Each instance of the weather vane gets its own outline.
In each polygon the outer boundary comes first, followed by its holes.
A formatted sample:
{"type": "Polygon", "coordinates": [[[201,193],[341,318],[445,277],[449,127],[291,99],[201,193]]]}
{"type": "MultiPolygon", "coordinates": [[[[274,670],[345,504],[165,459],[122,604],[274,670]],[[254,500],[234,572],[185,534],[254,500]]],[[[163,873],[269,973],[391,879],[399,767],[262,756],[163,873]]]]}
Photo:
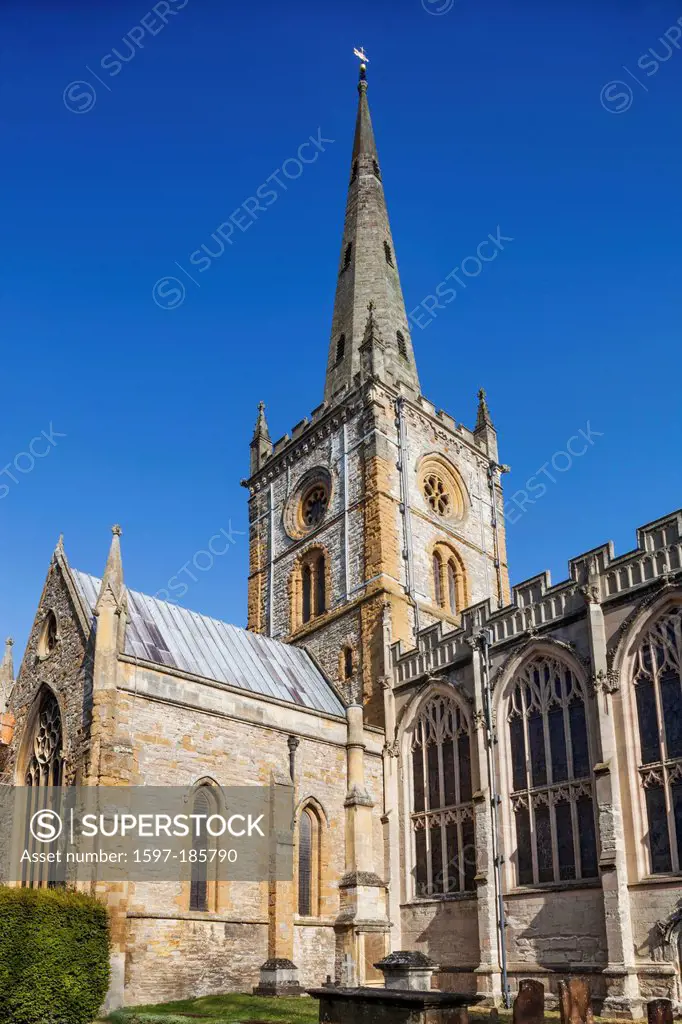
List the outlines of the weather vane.
{"type": "Polygon", "coordinates": [[[360,48],[354,48],[354,55],[358,57],[363,63],[369,63],[369,59],[366,55],[364,51],[364,47],[361,46],[360,48]]]}

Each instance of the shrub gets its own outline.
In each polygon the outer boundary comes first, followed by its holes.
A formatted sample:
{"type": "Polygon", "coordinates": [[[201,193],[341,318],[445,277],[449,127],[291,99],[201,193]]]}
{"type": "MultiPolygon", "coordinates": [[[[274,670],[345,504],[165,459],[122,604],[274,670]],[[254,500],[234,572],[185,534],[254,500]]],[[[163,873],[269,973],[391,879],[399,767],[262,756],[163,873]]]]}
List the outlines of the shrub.
{"type": "Polygon", "coordinates": [[[8,888],[0,885],[0,1021],[15,1024],[88,1024],[95,1019],[106,994],[109,980],[109,939],[107,910],[101,902],[82,893],[63,889],[8,888]]]}

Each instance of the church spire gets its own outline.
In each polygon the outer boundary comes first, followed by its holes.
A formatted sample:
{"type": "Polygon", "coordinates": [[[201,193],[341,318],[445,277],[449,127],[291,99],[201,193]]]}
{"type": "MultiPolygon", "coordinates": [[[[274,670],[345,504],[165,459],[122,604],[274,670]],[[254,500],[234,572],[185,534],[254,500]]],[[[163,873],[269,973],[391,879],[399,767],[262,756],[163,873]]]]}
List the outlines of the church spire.
{"type": "Polygon", "coordinates": [[[361,371],[361,352],[367,321],[368,302],[373,302],[373,317],[385,345],[385,379],[397,386],[401,384],[419,393],[419,384],[384,194],[380,168],[367,97],[366,65],[360,64],[359,98],[339,270],[334,309],[324,397],[328,402],[345,386],[350,390],[356,374],[361,371]]]}
{"type": "Polygon", "coordinates": [[[120,538],[122,531],[120,525],[115,525],[111,528],[112,536],[110,548],[94,613],[99,614],[99,610],[103,604],[111,601],[119,612],[125,604],[125,587],[123,577],[123,570],[120,543],[120,538]]]}

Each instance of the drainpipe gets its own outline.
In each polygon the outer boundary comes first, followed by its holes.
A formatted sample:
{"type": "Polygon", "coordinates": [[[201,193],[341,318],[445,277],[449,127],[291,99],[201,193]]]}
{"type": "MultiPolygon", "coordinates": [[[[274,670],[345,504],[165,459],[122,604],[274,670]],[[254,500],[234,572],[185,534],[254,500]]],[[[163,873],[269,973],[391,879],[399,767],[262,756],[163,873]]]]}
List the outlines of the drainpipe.
{"type": "Polygon", "coordinates": [[[268,636],[273,637],[273,595],[275,540],[274,533],[274,484],[271,483],[269,489],[269,571],[268,594],[268,636]]]}
{"type": "Polygon", "coordinates": [[[409,502],[409,479],[406,455],[407,449],[406,427],[403,413],[404,397],[400,396],[395,402],[396,414],[396,425],[398,429],[398,468],[400,472],[401,488],[401,499],[400,512],[403,517],[405,546],[403,552],[406,570],[406,591],[414,607],[415,630],[415,639],[419,632],[419,612],[414,584],[413,551],[409,502]]]}
{"type": "Polygon", "coordinates": [[[510,1008],[512,1004],[507,968],[506,918],[502,887],[502,866],[504,859],[499,850],[498,811],[501,799],[497,791],[493,759],[493,747],[497,742],[493,722],[490,680],[489,648],[491,641],[491,634],[489,630],[482,630],[476,637],[482,657],[482,674],[483,706],[486,734],[486,759],[491,811],[492,833],[491,843],[494,868],[494,880],[497,911],[497,932],[499,960],[501,969],[501,985],[505,1007],[510,1008]]]}
{"type": "Polygon", "coordinates": [[[343,509],[344,525],[344,588],[345,600],[348,600],[350,587],[349,578],[349,493],[348,470],[347,425],[344,420],[342,429],[343,451],[342,457],[343,475],[344,510],[343,509]]]}

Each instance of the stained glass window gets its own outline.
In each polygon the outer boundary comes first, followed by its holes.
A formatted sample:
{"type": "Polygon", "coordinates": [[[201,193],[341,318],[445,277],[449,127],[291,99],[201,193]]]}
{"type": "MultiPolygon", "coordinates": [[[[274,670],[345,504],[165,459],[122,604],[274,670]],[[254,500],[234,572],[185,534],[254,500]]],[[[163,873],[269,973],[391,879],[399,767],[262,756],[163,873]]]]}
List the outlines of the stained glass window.
{"type": "Polygon", "coordinates": [[[439,694],[429,700],[420,713],[412,733],[412,807],[411,822],[414,839],[414,896],[420,898],[474,890],[476,866],[471,776],[471,735],[466,717],[454,698],[439,694]]]}
{"type": "Polygon", "coordinates": [[[298,874],[298,911],[301,915],[310,916],[312,912],[312,872],[313,850],[313,822],[309,810],[303,810],[300,816],[299,829],[298,874]]]}
{"type": "Polygon", "coordinates": [[[542,655],[522,666],[514,682],[508,710],[508,720],[511,752],[512,800],[516,833],[517,884],[522,885],[558,882],[564,880],[596,877],[598,873],[596,833],[584,688],[574,673],[558,658],[542,655]]]}
{"type": "Polygon", "coordinates": [[[651,874],[680,872],[682,845],[682,607],[678,606],[666,612],[650,627],[640,644],[636,655],[634,677],[640,748],[639,773],[644,792],[647,822],[647,841],[651,874]]]}
{"type": "Polygon", "coordinates": [[[208,847],[208,834],[206,830],[206,818],[213,812],[212,802],[207,786],[201,786],[196,793],[193,804],[193,814],[205,816],[198,824],[198,834],[194,835],[192,845],[192,856],[196,853],[196,859],[191,861],[190,900],[189,910],[193,911],[204,912],[208,910],[208,866],[207,857],[202,860],[202,853],[207,855],[208,847]]]}

